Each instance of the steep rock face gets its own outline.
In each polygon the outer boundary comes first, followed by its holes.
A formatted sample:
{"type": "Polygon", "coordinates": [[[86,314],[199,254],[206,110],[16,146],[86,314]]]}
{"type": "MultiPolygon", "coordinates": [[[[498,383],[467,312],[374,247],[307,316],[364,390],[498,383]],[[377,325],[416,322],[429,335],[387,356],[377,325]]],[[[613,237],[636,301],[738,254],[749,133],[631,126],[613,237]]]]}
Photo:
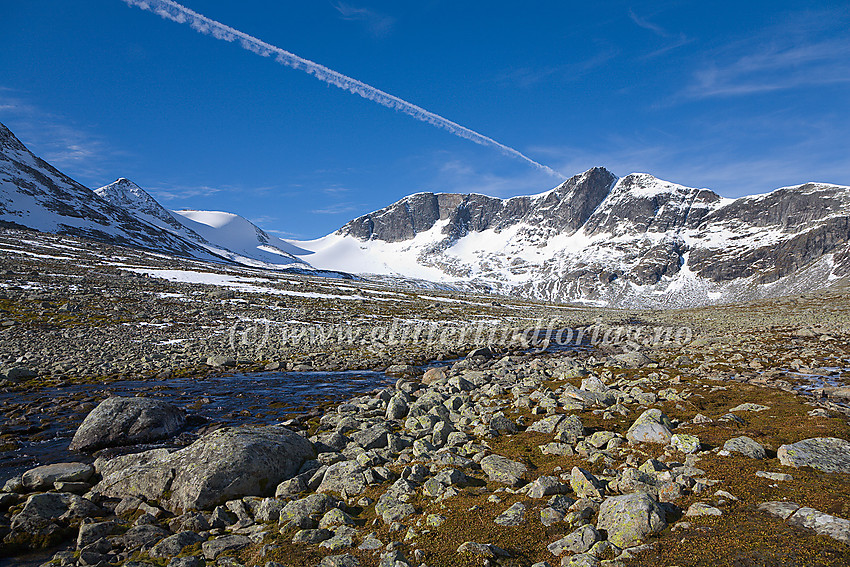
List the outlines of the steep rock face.
{"type": "Polygon", "coordinates": [[[584,224],[585,231],[590,235],[601,234],[610,234],[614,236],[639,234],[648,232],[657,233],[668,233],[697,226],[714,206],[721,201],[720,196],[706,189],[693,189],[659,180],[647,174],[631,174],[618,181],[605,202],[584,224]]]}
{"type": "Polygon", "coordinates": [[[574,176],[555,189],[538,197],[522,196],[505,200],[477,194],[420,193],[409,196],[388,207],[353,220],[339,230],[338,234],[355,237],[361,240],[380,240],[388,242],[398,242],[411,239],[433,227],[437,221],[449,220],[442,232],[450,239],[458,239],[472,232],[481,232],[488,229],[502,230],[515,224],[523,222],[544,229],[551,229],[561,232],[576,232],[607,195],[616,177],[603,168],[594,168],[581,175],[574,176]]]}

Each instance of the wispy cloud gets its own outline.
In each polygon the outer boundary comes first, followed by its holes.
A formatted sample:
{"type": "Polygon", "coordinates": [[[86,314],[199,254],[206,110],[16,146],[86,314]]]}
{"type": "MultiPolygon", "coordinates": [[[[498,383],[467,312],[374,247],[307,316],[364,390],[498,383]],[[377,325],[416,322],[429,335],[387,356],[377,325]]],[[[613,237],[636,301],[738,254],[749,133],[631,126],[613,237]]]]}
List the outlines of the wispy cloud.
{"type": "Polygon", "coordinates": [[[366,8],[353,6],[343,2],[338,2],[333,4],[343,20],[362,22],[365,26],[369,33],[376,37],[383,37],[390,33],[396,21],[394,17],[366,8]]]}
{"type": "Polygon", "coordinates": [[[671,34],[668,32],[661,26],[652,22],[645,18],[639,16],[630,8],[629,13],[630,19],[637,25],[642,28],[648,30],[657,35],[664,38],[671,37],[671,34]]]}
{"type": "Polygon", "coordinates": [[[685,98],[733,97],[795,89],[850,83],[850,39],[845,32],[850,22],[850,15],[845,12],[804,13],[791,15],[786,20],[755,35],[726,45],[706,53],[706,62],[693,72],[691,81],[681,94],[685,98]]]}
{"type": "Polygon", "coordinates": [[[574,81],[579,80],[588,73],[604,65],[618,55],[617,50],[612,47],[606,47],[591,57],[583,60],[560,65],[540,68],[528,67],[518,67],[504,71],[495,78],[499,84],[512,86],[517,85],[523,88],[528,88],[543,81],[555,78],[559,80],[574,81]]]}
{"type": "Polygon", "coordinates": [[[62,115],[42,109],[27,99],[27,93],[0,86],[0,118],[31,151],[67,174],[78,178],[85,183],[91,183],[92,179],[101,178],[111,162],[118,158],[126,158],[127,154],[116,149],[88,127],[78,125],[62,115]]]}
{"type": "Polygon", "coordinates": [[[331,185],[320,188],[322,189],[318,189],[323,193],[331,195],[347,193],[351,191],[348,187],[337,185],[331,185]]]}
{"type": "Polygon", "coordinates": [[[630,8],[629,13],[630,19],[638,26],[651,32],[658,37],[667,40],[671,40],[667,44],[643,56],[642,59],[650,59],[660,56],[685,45],[692,43],[695,39],[689,37],[683,33],[674,33],[644,17],[639,16],[630,8]]]}
{"type": "Polygon", "coordinates": [[[769,44],[755,47],[752,52],[732,57],[725,62],[711,63],[697,71],[685,94],[694,98],[702,98],[722,96],[736,96],[806,87],[835,84],[850,83],[850,40],[826,40],[802,45],[780,37],[769,44]]]}
{"type": "Polygon", "coordinates": [[[362,205],[360,205],[348,202],[338,203],[328,204],[327,206],[312,210],[311,212],[315,214],[330,215],[336,215],[352,213],[360,209],[362,205]]]}
{"type": "Polygon", "coordinates": [[[214,187],[202,185],[198,186],[189,186],[172,185],[165,187],[151,187],[146,190],[158,200],[167,201],[177,201],[190,199],[198,197],[206,197],[220,193],[226,189],[219,187],[214,187]]]}

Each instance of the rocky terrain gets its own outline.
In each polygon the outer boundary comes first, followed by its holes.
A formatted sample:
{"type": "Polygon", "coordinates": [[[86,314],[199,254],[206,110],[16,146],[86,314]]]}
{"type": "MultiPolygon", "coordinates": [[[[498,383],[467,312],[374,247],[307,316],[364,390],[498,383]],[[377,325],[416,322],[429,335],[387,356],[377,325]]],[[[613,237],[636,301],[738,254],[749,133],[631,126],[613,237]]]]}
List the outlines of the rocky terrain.
{"type": "Polygon", "coordinates": [[[68,237],[7,228],[0,235],[0,344],[2,348],[2,449],[12,453],[31,437],[62,434],[71,448],[64,462],[35,462],[5,481],[0,497],[3,562],[73,566],[379,566],[736,565],[850,565],[850,364],[850,291],[844,287],[735,305],[664,311],[600,309],[533,302],[510,297],[397,287],[361,278],[335,279],[240,269],[68,237]],[[245,408],[238,420],[196,423],[194,410],[205,401],[182,398],[168,388],[169,381],[257,371],[367,369],[392,375],[381,387],[344,399],[326,399],[318,412],[266,403],[245,408]],[[559,335],[524,331],[581,329],[587,340],[558,349],[559,335]],[[140,384],[132,395],[111,396],[110,385],[132,378],[140,384]],[[390,329],[428,329],[424,335],[390,329]]]}

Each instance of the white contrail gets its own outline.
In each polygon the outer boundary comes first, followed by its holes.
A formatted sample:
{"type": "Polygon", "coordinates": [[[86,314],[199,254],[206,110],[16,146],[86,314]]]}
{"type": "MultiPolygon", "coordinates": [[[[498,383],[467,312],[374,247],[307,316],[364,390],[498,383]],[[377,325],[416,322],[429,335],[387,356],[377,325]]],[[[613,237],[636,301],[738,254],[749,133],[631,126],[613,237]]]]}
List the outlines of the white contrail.
{"type": "Polygon", "coordinates": [[[197,13],[182,5],[171,0],[122,0],[127,4],[152,12],[166,19],[183,24],[188,24],[198,32],[229,42],[238,41],[243,48],[262,56],[275,58],[278,63],[310,74],[322,81],[392,109],[408,114],[416,119],[446,130],[455,135],[482,145],[494,147],[507,155],[519,158],[555,177],[564,178],[561,174],[546,166],[535,161],[516,150],[490,138],[369,85],[277,47],[197,13]]]}

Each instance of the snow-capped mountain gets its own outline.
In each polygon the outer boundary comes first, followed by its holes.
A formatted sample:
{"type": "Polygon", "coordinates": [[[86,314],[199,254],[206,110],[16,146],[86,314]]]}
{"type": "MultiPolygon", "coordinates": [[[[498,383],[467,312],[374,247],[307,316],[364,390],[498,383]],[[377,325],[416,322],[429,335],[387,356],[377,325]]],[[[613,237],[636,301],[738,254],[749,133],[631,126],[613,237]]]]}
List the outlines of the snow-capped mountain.
{"type": "Polygon", "coordinates": [[[310,263],[318,268],[400,275],[552,300],[574,301],[613,306],[688,306],[759,298],[821,288],[850,272],[850,187],[813,183],[780,189],[768,194],[734,200],[722,198],[711,190],[689,188],[637,173],[619,179],[603,168],[594,168],[541,195],[500,199],[474,194],[416,193],[378,211],[356,218],[334,233],[318,240],[293,243],[312,252],[310,263]]]}
{"type": "Polygon", "coordinates": [[[310,269],[310,264],[292,254],[308,254],[308,252],[267,233],[243,217],[228,212],[187,210],[181,211],[168,211],[148,193],[128,179],[121,178],[113,183],[95,190],[98,196],[138,218],[204,248],[215,255],[246,266],[273,269],[296,266],[303,269],[310,269]]]}
{"type": "Polygon", "coordinates": [[[778,189],[770,193],[730,200],[706,189],[689,188],[636,172],[620,179],[603,168],[593,168],[542,194],[501,199],[476,194],[418,193],[348,223],[333,234],[309,242],[287,241],[270,235],[236,214],[211,211],[168,211],[140,187],[124,178],[93,192],[33,155],[7,128],[0,123],[0,224],[74,235],[207,261],[234,263],[257,268],[336,271],[379,275],[402,282],[426,280],[440,285],[482,289],[543,299],[625,307],[688,306],[745,300],[818,289],[850,276],[850,187],[816,183],[778,189]]]}
{"type": "Polygon", "coordinates": [[[4,125],[0,123],[0,225],[24,227],[47,232],[70,234],[122,245],[137,247],[207,260],[224,261],[207,250],[131,215],[123,209],[106,201],[89,189],[65,175],[31,153],[4,125]]]}

